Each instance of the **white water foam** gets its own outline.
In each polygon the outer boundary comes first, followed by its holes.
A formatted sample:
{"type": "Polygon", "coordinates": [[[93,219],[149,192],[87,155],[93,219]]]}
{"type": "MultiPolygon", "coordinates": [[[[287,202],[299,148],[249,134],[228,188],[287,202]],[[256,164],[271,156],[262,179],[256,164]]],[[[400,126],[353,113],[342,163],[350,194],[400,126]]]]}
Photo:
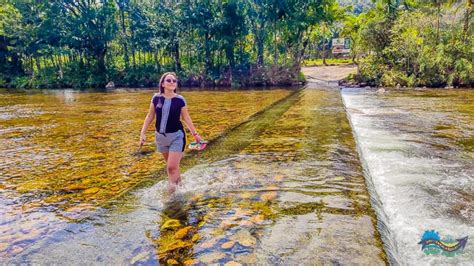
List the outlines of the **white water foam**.
{"type": "MultiPolygon", "coordinates": [[[[456,190],[472,190],[473,174],[472,165],[449,154],[458,151],[451,151],[441,152],[435,148],[422,143],[426,140],[426,136],[422,134],[425,129],[422,122],[412,121],[408,123],[406,130],[397,131],[396,116],[406,116],[405,119],[414,119],[424,113],[415,114],[412,118],[402,104],[392,104],[389,98],[381,98],[372,92],[343,89],[342,96],[348,113],[364,164],[387,218],[386,222],[395,240],[398,263],[405,265],[436,265],[441,264],[474,265],[474,248],[471,237],[474,231],[473,214],[469,208],[462,210],[459,215],[454,215],[448,211],[457,203],[463,204],[462,199],[457,199],[456,190]],[[425,230],[436,230],[442,238],[449,235],[455,238],[460,238],[468,235],[469,239],[463,253],[453,257],[448,257],[441,255],[425,255],[418,244],[425,230]]],[[[441,112],[434,116],[428,118],[434,120],[445,118],[441,112]]]]}

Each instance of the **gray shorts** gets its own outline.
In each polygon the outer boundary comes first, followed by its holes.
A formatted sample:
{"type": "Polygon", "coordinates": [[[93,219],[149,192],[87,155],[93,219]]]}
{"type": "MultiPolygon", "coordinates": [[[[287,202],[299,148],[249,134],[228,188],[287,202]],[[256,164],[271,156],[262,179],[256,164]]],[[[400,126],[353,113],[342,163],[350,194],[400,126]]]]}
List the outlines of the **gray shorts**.
{"type": "Polygon", "coordinates": [[[185,148],[186,142],[185,134],[182,130],[178,130],[178,131],[170,133],[159,133],[155,131],[155,138],[156,142],[157,150],[162,153],[173,152],[183,152],[185,148]]]}

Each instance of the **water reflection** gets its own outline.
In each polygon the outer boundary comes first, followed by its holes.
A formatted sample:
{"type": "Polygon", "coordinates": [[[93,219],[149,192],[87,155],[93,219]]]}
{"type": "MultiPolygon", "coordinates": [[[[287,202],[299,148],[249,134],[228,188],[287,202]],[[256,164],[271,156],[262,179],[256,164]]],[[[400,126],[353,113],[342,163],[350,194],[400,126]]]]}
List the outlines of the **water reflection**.
{"type": "Polygon", "coordinates": [[[58,90],[56,93],[56,97],[63,103],[68,105],[73,104],[76,100],[75,94],[78,93],[78,92],[71,89],[67,89],[63,90],[58,90]]]}

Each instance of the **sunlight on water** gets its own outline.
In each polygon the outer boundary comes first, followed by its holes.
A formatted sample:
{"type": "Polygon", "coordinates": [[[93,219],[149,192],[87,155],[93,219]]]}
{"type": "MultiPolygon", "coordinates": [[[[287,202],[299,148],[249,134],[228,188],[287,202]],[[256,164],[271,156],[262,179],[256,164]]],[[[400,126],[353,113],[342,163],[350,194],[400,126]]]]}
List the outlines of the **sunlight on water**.
{"type": "Polygon", "coordinates": [[[291,96],[213,143],[204,152],[185,157],[183,164],[187,170],[183,175],[183,185],[174,196],[166,195],[166,181],[161,181],[149,187],[142,188],[123,198],[113,201],[110,208],[89,220],[82,223],[73,223],[53,236],[39,243],[17,257],[17,261],[24,261],[49,263],[67,255],[70,261],[89,263],[99,262],[133,264],[207,264],[211,263],[272,264],[308,264],[321,263],[332,264],[356,262],[362,264],[372,263],[383,264],[385,257],[375,225],[375,217],[369,203],[369,199],[349,125],[337,90],[309,88],[291,96]]]}
{"type": "MultiPolygon", "coordinates": [[[[2,193],[0,197],[2,222],[0,221],[1,240],[0,253],[10,256],[20,253],[33,242],[64,226],[64,222],[84,218],[98,211],[102,204],[122,194],[143,180],[162,178],[161,171],[164,165],[160,155],[156,153],[153,141],[154,121],[147,134],[147,143],[141,152],[137,152],[139,133],[154,91],[83,92],[68,90],[33,92],[10,92],[2,90],[0,94],[0,186],[2,193]]],[[[182,92],[187,101],[195,124],[205,139],[212,140],[230,128],[241,123],[278,100],[290,94],[288,90],[278,89],[274,90],[217,92],[207,91],[182,92]]]]}

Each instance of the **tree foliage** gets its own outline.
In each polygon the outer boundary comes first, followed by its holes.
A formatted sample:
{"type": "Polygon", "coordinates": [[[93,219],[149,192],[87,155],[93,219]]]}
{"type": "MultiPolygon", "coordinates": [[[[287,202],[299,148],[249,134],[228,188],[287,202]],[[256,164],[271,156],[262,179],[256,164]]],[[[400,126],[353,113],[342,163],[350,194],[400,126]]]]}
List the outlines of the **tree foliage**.
{"type": "Polygon", "coordinates": [[[350,14],[345,18],[345,33],[349,35],[355,44],[352,48],[355,57],[360,58],[359,69],[356,80],[370,85],[393,86],[428,86],[432,87],[469,86],[474,86],[474,70],[473,66],[474,56],[474,44],[471,0],[465,0],[460,2],[446,1],[426,1],[405,2],[381,1],[377,3],[376,7],[357,16],[350,14]]]}
{"type": "Polygon", "coordinates": [[[18,0],[2,5],[0,12],[0,58],[3,62],[0,79],[4,85],[23,87],[102,87],[110,80],[122,86],[148,86],[156,84],[159,74],[168,70],[177,71],[185,85],[266,85],[290,83],[298,80],[299,65],[308,41],[307,30],[332,16],[324,7],[333,4],[333,0],[281,0],[277,1],[261,0],[180,0],[176,1],[114,0],[42,0],[36,1],[18,0]]]}

